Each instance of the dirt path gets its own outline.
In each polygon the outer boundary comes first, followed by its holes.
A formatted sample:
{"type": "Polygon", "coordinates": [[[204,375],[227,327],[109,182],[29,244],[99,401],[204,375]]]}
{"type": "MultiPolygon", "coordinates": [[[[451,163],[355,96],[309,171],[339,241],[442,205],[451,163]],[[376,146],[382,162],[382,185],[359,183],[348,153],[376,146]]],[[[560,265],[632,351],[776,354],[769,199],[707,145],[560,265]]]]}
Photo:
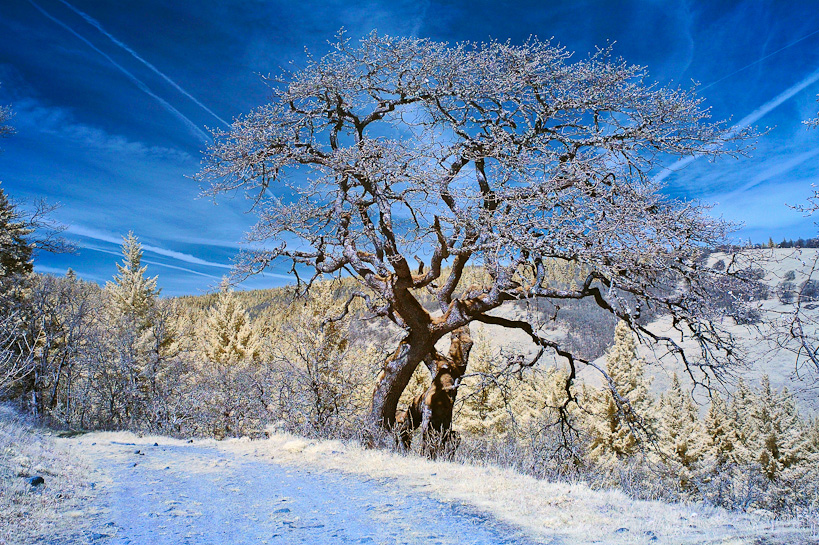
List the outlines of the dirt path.
{"type": "Polygon", "coordinates": [[[504,468],[432,461],[335,441],[317,441],[275,432],[267,440],[184,441],[167,438],[141,438],[128,432],[100,432],[62,440],[57,444],[84,469],[82,478],[94,483],[94,500],[65,516],[67,529],[77,539],[47,538],[37,545],[143,545],[324,544],[525,545],[536,543],[555,545],[790,545],[819,543],[817,527],[805,528],[796,521],[779,521],[753,514],[731,512],[701,504],[675,504],[631,499],[618,490],[590,490],[585,484],[541,481],[504,468]]]}
{"type": "Polygon", "coordinates": [[[527,544],[532,542],[519,531],[462,506],[430,499],[392,479],[376,479],[336,472],[279,465],[273,461],[227,451],[208,444],[154,444],[153,440],[125,442],[90,435],[76,440],[75,449],[89,461],[99,494],[97,499],[103,511],[92,524],[91,541],[96,543],[125,544],[354,544],[527,544]]]}

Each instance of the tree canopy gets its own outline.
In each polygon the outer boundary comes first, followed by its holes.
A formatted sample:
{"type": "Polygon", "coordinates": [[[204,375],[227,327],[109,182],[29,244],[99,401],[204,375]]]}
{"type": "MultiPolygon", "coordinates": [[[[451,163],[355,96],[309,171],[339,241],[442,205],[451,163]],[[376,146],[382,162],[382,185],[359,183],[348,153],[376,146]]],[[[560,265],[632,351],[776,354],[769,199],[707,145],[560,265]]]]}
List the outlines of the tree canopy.
{"type": "Polygon", "coordinates": [[[388,318],[407,332],[379,375],[373,404],[373,420],[392,426],[398,399],[419,362],[424,361],[434,377],[459,354],[438,355],[434,342],[477,321],[525,330],[541,350],[553,350],[570,361],[572,381],[578,358],[554,341],[542,337],[531,322],[502,318],[492,311],[511,301],[536,298],[553,301],[587,298],[626,322],[631,329],[662,343],[683,358],[690,370],[714,371],[737,357],[714,323],[708,292],[719,272],[701,267],[695,259],[702,248],[721,245],[730,226],[708,216],[701,204],[667,198],[657,175],[670,158],[694,155],[718,156],[737,152],[751,131],[728,131],[723,123],[713,122],[694,91],[650,84],[646,69],[615,58],[608,47],[577,61],[567,49],[533,38],[520,45],[503,42],[447,44],[425,39],[387,37],[374,33],[355,43],[341,35],[325,58],[309,57],[304,67],[269,79],[271,101],[235,121],[229,131],[217,132],[198,177],[210,195],[246,190],[260,218],[249,238],[267,247],[245,254],[238,271],[249,275],[279,261],[289,262],[298,278],[309,270],[308,285],[322,274],[351,275],[363,286],[357,294],[372,314],[388,318]],[[674,339],[645,329],[638,319],[645,308],[671,314],[677,331],[697,341],[696,362],[674,339]],[[576,286],[554,285],[545,274],[548,262],[576,264],[584,275],[576,286]],[[417,298],[422,290],[433,295],[441,312],[428,313],[417,298]],[[484,281],[465,286],[464,273],[470,265],[484,270],[484,281]]]}

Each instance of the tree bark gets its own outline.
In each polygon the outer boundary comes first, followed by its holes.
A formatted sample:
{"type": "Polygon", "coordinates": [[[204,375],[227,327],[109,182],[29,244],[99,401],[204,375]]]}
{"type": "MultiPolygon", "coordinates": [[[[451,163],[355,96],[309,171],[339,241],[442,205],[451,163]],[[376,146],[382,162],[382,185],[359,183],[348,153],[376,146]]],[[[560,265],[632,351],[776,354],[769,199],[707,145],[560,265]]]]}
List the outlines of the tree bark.
{"type": "Polygon", "coordinates": [[[408,449],[412,440],[413,431],[420,426],[422,434],[421,451],[431,458],[436,458],[453,444],[452,419],[454,406],[461,377],[466,373],[469,355],[473,344],[468,325],[451,332],[451,341],[448,358],[433,349],[426,359],[433,377],[432,383],[426,391],[415,397],[408,407],[397,414],[395,426],[398,441],[403,448],[408,449]]]}
{"type": "Polygon", "coordinates": [[[406,387],[419,363],[434,349],[434,344],[427,335],[421,335],[412,333],[400,343],[396,350],[387,358],[382,369],[377,378],[372,403],[371,419],[374,424],[388,431],[392,431],[395,424],[396,412],[401,395],[406,387]]]}

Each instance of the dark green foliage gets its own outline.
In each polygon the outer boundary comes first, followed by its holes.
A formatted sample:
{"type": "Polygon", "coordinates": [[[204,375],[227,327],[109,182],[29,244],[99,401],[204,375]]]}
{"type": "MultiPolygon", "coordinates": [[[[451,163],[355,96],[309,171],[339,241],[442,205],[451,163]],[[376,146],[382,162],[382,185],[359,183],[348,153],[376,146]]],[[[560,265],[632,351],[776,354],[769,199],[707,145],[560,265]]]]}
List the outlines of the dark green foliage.
{"type": "Polygon", "coordinates": [[[29,274],[32,270],[32,264],[33,244],[28,237],[34,232],[30,224],[17,208],[8,198],[0,186],[0,282],[15,276],[29,274]]]}

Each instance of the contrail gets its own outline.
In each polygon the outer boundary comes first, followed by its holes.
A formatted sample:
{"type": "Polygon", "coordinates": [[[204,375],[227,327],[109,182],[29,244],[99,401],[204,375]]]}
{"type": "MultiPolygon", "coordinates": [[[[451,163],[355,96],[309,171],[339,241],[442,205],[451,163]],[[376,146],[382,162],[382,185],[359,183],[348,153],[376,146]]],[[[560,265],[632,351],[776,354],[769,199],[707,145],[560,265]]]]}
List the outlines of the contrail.
{"type": "Polygon", "coordinates": [[[104,29],[100,23],[89,15],[76,8],[65,0],[58,0],[63,4],[73,11],[118,46],[127,52],[140,62],[197,105],[226,126],[230,127],[230,123],[219,116],[166,75],[149,62],[143,58],[131,48],[104,29]]]}
{"type": "Polygon", "coordinates": [[[804,89],[819,80],[819,68],[802,80],[784,91],[771,100],[767,102],[745,117],[732,127],[728,134],[732,136],[742,129],[757,121],[762,117],[804,89]]]}
{"type": "MultiPolygon", "coordinates": [[[[740,131],[755,122],[810,85],[819,81],[819,68],[799,82],[790,87],[743,118],[725,133],[725,137],[729,138],[735,135],[740,131]]],[[[654,181],[662,181],[671,174],[697,159],[700,156],[690,156],[679,160],[661,171],[658,175],[654,177],[654,181]]]]}
{"type": "MultiPolygon", "coordinates": [[[[231,265],[224,264],[205,260],[192,255],[146,244],[141,244],[143,250],[191,264],[201,265],[226,269],[232,269],[231,265]]],[[[87,238],[118,245],[122,245],[123,239],[112,236],[94,229],[76,225],[70,225],[65,231],[69,233],[87,238]]]]}
{"type": "Polygon", "coordinates": [[[700,92],[713,86],[736,74],[745,70],[775,55],[780,52],[793,46],[801,42],[814,35],[819,34],[819,29],[814,31],[780,48],[760,58],[753,62],[746,65],[699,89],[700,92]]]}
{"type": "Polygon", "coordinates": [[[161,106],[181,120],[203,143],[210,143],[210,137],[192,121],[170,104],[150,90],[150,88],[143,82],[101,50],[66,24],[51,15],[32,0],[28,0],[30,4],[42,14],[50,20],[63,28],[87,45],[106,59],[136,85],[139,89],[159,102],[161,106]]]}
{"type": "MultiPolygon", "coordinates": [[[[179,252],[147,244],[140,243],[143,251],[152,253],[167,257],[186,263],[230,270],[234,268],[231,265],[205,260],[186,253],[179,252]]],[[[118,237],[87,227],[75,224],[67,227],[66,232],[77,236],[121,246],[123,237],[118,237]]],[[[180,270],[219,280],[221,278],[178,266],[144,259],[142,262],[180,270]]],[[[80,241],[77,245],[84,248],[113,255],[122,256],[121,252],[110,250],[91,244],[80,241]]],[[[260,275],[279,279],[292,280],[292,275],[265,272],[260,275]]]]}
{"type": "Polygon", "coordinates": [[[727,200],[736,196],[770,179],[783,174],[793,169],[811,159],[819,155],[819,146],[806,152],[801,153],[786,161],[764,171],[739,188],[725,195],[720,199],[727,200]]]}
{"type": "MultiPolygon", "coordinates": [[[[179,270],[205,277],[217,280],[221,280],[221,277],[207,274],[187,268],[168,264],[147,259],[142,259],[141,263],[149,264],[172,269],[179,270]]],[[[121,252],[118,252],[105,249],[89,244],[80,244],[80,247],[93,251],[112,255],[121,256],[121,252]]]]}

